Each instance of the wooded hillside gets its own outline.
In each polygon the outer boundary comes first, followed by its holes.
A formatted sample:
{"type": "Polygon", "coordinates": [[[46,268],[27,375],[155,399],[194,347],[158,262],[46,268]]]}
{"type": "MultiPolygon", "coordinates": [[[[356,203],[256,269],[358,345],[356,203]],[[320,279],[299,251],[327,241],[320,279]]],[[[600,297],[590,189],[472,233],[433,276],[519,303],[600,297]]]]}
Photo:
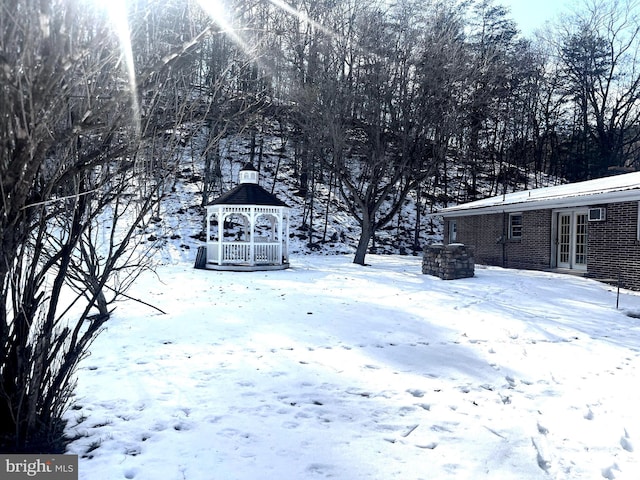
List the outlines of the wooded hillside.
{"type": "Polygon", "coordinates": [[[287,150],[296,190],[311,212],[319,188],[336,192],[361,229],[354,262],[362,264],[374,234],[391,223],[409,195],[416,201],[418,216],[430,208],[512,190],[539,186],[548,178],[579,180],[637,168],[640,80],[637,58],[640,35],[636,1],[591,1],[536,39],[522,39],[507,10],[491,0],[452,2],[431,0],[369,1],[354,0],[246,1],[142,0],[95,2],[88,0],[0,0],[0,285],[0,445],[20,449],[59,442],[61,416],[73,387],[73,370],[110,315],[112,303],[148,264],[147,245],[137,242],[136,228],[154,222],[154,210],[182,170],[183,149],[188,146],[202,168],[198,174],[204,205],[223,190],[222,147],[232,134],[250,139],[247,160],[259,163],[265,130],[277,130],[283,154],[287,150]]]}

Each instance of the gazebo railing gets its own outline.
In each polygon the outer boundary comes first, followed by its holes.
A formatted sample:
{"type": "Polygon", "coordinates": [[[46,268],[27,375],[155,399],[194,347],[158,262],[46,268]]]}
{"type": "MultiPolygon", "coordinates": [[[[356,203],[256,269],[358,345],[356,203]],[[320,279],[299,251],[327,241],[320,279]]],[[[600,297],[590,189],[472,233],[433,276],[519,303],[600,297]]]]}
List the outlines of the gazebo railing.
{"type": "Polygon", "coordinates": [[[279,243],[258,243],[254,245],[254,261],[257,263],[280,263],[282,258],[278,258],[279,247],[279,243]]]}
{"type": "MultiPolygon", "coordinates": [[[[221,246],[217,243],[209,243],[207,247],[207,262],[217,264],[249,264],[252,262],[251,249],[251,243],[247,242],[223,242],[221,246]],[[221,249],[222,261],[220,262],[219,254],[221,249]]],[[[279,242],[271,242],[265,243],[261,242],[259,243],[253,243],[253,263],[258,264],[278,264],[282,261],[279,242]]]]}
{"type": "Polygon", "coordinates": [[[234,243],[222,243],[222,258],[223,262],[238,263],[248,263],[250,260],[250,244],[244,243],[232,242],[234,243]]]}

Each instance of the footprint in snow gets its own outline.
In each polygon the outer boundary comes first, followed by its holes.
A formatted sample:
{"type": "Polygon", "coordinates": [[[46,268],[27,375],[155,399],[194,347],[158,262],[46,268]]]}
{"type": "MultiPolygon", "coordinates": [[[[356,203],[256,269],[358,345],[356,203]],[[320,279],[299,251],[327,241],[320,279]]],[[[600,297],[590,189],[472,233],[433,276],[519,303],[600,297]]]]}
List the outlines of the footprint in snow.
{"type": "Polygon", "coordinates": [[[317,463],[313,463],[307,467],[307,471],[315,475],[319,475],[327,477],[333,476],[335,468],[333,465],[317,463]]]}
{"type": "Polygon", "coordinates": [[[166,430],[167,428],[166,424],[162,423],[156,423],[152,428],[153,431],[160,432],[166,430]]]}
{"type": "Polygon", "coordinates": [[[628,433],[625,428],[624,434],[621,438],[620,440],[620,444],[622,448],[628,452],[633,452],[634,450],[633,445],[629,437],[628,433]]]}
{"type": "Polygon", "coordinates": [[[538,432],[543,435],[547,435],[549,432],[549,430],[538,422],[537,425],[538,432]]]}
{"type": "Polygon", "coordinates": [[[140,455],[141,451],[139,447],[133,447],[125,449],[124,454],[127,455],[132,456],[136,456],[140,455]]]}
{"type": "Polygon", "coordinates": [[[551,466],[551,462],[547,451],[546,444],[538,439],[532,438],[532,444],[536,452],[536,458],[538,466],[547,473],[551,466]]]}
{"type": "Polygon", "coordinates": [[[424,449],[428,449],[432,450],[436,448],[438,445],[438,443],[436,442],[429,442],[431,443],[423,444],[416,444],[416,447],[419,448],[424,449]]]}
{"type": "Polygon", "coordinates": [[[173,429],[176,431],[186,431],[191,429],[191,427],[188,423],[184,422],[179,422],[175,424],[174,423],[173,429]]]}
{"type": "Polygon", "coordinates": [[[616,478],[616,473],[615,475],[614,471],[620,471],[620,469],[616,463],[612,463],[614,464],[608,467],[604,468],[603,468],[601,472],[603,477],[609,480],[612,480],[616,478]]]}
{"type": "Polygon", "coordinates": [[[424,396],[425,394],[426,393],[422,390],[416,389],[410,389],[406,392],[409,393],[413,396],[417,398],[420,398],[424,396]]]}

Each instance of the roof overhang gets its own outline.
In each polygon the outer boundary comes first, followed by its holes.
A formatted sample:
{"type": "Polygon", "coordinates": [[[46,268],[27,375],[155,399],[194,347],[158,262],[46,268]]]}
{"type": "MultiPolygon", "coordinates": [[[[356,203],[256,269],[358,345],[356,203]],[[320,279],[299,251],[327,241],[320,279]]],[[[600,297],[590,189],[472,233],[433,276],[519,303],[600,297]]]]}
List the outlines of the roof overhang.
{"type": "Polygon", "coordinates": [[[447,208],[430,214],[427,216],[441,216],[449,218],[500,213],[509,213],[538,210],[584,207],[616,202],[640,201],[640,185],[639,187],[622,191],[592,193],[543,198],[535,198],[529,199],[525,198],[520,201],[504,203],[499,201],[500,197],[493,197],[497,201],[487,204],[481,204],[474,206],[475,202],[447,208]]]}
{"type": "Polygon", "coordinates": [[[232,213],[244,212],[248,209],[259,210],[265,210],[288,213],[289,207],[285,205],[256,204],[230,204],[211,204],[206,206],[206,210],[208,214],[219,212],[232,213]]]}

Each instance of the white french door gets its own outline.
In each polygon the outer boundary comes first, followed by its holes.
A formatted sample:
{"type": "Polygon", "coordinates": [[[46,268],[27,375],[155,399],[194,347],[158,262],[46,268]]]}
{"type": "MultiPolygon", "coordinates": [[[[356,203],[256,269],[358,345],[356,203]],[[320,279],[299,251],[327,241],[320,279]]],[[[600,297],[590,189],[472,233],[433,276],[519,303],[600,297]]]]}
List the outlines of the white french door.
{"type": "Polygon", "coordinates": [[[558,268],[586,270],[587,266],[587,227],[588,223],[586,210],[575,210],[557,213],[557,257],[556,262],[558,268]]]}

